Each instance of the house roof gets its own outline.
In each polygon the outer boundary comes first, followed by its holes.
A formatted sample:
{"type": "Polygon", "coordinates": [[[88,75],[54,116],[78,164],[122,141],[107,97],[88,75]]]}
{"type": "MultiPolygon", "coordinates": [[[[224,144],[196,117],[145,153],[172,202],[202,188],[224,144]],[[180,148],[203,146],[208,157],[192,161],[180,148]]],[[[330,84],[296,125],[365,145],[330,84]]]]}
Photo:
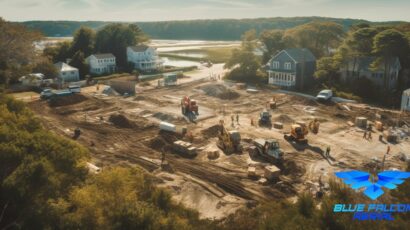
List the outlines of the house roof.
{"type": "Polygon", "coordinates": [[[90,56],[94,56],[98,59],[102,59],[115,58],[115,56],[113,54],[109,53],[105,53],[101,54],[93,54],[90,56]]]}
{"type": "Polygon", "coordinates": [[[138,45],[136,46],[132,46],[128,47],[130,48],[135,52],[143,52],[145,51],[150,47],[146,45],[138,45]]]}
{"type": "Polygon", "coordinates": [[[73,71],[77,70],[78,72],[78,69],[67,64],[63,62],[57,62],[59,63],[55,63],[54,65],[57,69],[57,70],[61,72],[66,71],[73,71]]]}
{"type": "Polygon", "coordinates": [[[316,59],[312,52],[309,49],[305,48],[289,48],[291,49],[286,49],[282,51],[285,52],[292,58],[297,62],[312,62],[316,61],[316,59]]]}

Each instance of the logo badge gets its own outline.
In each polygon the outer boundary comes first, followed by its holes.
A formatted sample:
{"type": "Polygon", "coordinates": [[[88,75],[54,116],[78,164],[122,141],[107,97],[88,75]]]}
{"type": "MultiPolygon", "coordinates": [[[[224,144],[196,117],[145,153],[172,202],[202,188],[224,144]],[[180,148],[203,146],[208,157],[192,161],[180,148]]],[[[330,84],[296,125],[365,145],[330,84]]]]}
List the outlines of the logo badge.
{"type": "Polygon", "coordinates": [[[402,184],[406,178],[410,177],[410,172],[392,171],[384,171],[377,174],[377,176],[374,176],[366,172],[360,171],[349,171],[345,172],[336,172],[335,174],[337,177],[342,179],[344,183],[348,185],[352,188],[356,190],[362,188],[366,188],[363,193],[371,199],[375,200],[379,197],[384,194],[382,187],[384,187],[391,190],[397,188],[397,185],[402,184]],[[371,181],[369,180],[371,177],[371,181]]]}

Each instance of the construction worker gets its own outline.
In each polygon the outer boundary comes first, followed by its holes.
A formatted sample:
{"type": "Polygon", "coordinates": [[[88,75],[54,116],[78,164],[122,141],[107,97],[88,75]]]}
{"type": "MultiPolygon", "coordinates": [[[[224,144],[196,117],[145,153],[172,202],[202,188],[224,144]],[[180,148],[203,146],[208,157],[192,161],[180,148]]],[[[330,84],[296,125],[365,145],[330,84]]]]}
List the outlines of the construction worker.
{"type": "Polygon", "coordinates": [[[386,155],[388,155],[389,154],[391,149],[389,144],[387,147],[386,155]]]}
{"type": "Polygon", "coordinates": [[[325,157],[328,158],[330,157],[330,149],[331,151],[330,146],[328,146],[326,150],[325,157]]]}
{"type": "Polygon", "coordinates": [[[363,139],[367,139],[367,131],[365,130],[364,132],[363,139]]]}
{"type": "Polygon", "coordinates": [[[233,128],[234,126],[234,115],[231,115],[231,124],[233,128]]]}
{"type": "Polygon", "coordinates": [[[237,125],[239,125],[239,114],[236,114],[236,117],[237,125]]]}
{"type": "Polygon", "coordinates": [[[372,132],[370,130],[368,133],[368,140],[372,140],[372,132]]]}

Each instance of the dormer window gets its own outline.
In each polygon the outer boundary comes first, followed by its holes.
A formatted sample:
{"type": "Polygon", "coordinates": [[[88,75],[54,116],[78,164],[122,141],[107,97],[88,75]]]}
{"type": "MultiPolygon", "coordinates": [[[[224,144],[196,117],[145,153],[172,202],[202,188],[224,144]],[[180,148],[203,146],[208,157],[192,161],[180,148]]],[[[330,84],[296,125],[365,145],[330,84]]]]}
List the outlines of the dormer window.
{"type": "Polygon", "coordinates": [[[290,62],[287,62],[284,64],[284,68],[287,70],[291,70],[291,63],[290,62]]]}
{"type": "Polygon", "coordinates": [[[279,62],[277,61],[273,61],[272,64],[272,68],[275,69],[279,69],[279,62]]]}

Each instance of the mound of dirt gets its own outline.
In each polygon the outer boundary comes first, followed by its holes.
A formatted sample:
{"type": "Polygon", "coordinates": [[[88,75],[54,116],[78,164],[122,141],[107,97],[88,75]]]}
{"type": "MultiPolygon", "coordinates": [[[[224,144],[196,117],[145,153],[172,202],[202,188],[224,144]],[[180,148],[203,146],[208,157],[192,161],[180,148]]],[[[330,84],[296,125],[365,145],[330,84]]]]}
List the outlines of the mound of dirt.
{"type": "Polygon", "coordinates": [[[87,100],[88,98],[81,94],[70,94],[72,95],[64,96],[63,96],[49,100],[49,105],[52,107],[66,106],[80,103],[87,100]]]}
{"type": "Polygon", "coordinates": [[[168,114],[167,114],[160,112],[156,112],[158,113],[154,113],[153,116],[154,117],[162,121],[172,122],[173,121],[177,119],[175,116],[168,114]]]}
{"type": "Polygon", "coordinates": [[[164,131],[160,131],[158,135],[150,140],[147,145],[151,148],[160,151],[168,151],[173,143],[174,142],[179,139],[177,137],[175,134],[164,131]]]}
{"type": "Polygon", "coordinates": [[[212,126],[208,128],[201,131],[202,135],[206,138],[216,137],[217,136],[219,131],[220,131],[220,127],[219,125],[216,125],[212,126]]]}
{"type": "Polygon", "coordinates": [[[292,123],[295,121],[292,118],[287,115],[283,114],[278,116],[277,116],[272,120],[278,121],[276,122],[287,123],[292,123]]]}
{"type": "Polygon", "coordinates": [[[116,126],[120,128],[135,128],[136,126],[133,122],[128,119],[125,115],[121,114],[112,114],[111,116],[110,114],[109,121],[111,122],[116,126]]]}
{"type": "Polygon", "coordinates": [[[201,88],[208,96],[211,96],[219,98],[225,100],[230,100],[238,98],[241,95],[235,91],[230,89],[223,85],[217,84],[210,84],[212,85],[207,85],[201,88]]]}

